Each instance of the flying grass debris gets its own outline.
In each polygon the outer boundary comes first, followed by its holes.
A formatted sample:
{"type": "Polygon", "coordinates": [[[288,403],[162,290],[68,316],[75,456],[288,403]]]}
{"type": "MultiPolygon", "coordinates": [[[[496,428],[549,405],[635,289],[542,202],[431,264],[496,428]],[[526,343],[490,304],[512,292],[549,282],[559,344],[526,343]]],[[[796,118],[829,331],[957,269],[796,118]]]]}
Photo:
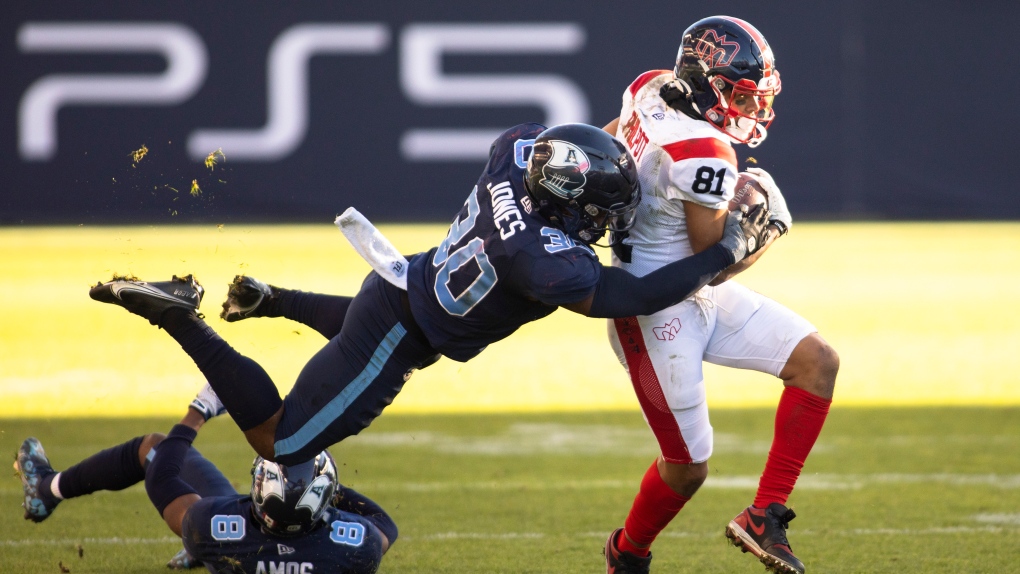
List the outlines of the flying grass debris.
{"type": "Polygon", "coordinates": [[[133,167],[139,163],[146,155],[149,151],[147,147],[143,144],[140,149],[133,151],[130,155],[133,160],[133,167]]]}
{"type": "Polygon", "coordinates": [[[202,191],[199,186],[196,179],[192,181],[190,192],[190,196],[197,197],[201,195],[202,191]]]}
{"type": "Polygon", "coordinates": [[[222,147],[210,153],[206,158],[204,162],[206,167],[211,170],[213,170],[216,164],[220,161],[226,161],[225,155],[222,151],[222,147]],[[217,156],[219,159],[218,161],[217,156]]]}

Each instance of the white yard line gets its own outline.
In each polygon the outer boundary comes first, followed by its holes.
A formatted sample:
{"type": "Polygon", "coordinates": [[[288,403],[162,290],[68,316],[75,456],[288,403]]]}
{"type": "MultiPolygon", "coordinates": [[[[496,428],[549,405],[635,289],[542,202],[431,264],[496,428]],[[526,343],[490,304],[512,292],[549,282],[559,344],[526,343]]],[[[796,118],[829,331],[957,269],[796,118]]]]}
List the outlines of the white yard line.
{"type": "MultiPolygon", "coordinates": [[[[832,536],[849,537],[878,535],[883,536],[949,535],[962,534],[1013,534],[1020,533],[1020,521],[1015,520],[1017,515],[993,515],[997,516],[1008,516],[1009,520],[1000,521],[1007,526],[964,526],[924,528],[920,529],[898,528],[824,530],[796,529],[796,536],[832,536]]],[[[0,540],[0,547],[58,546],[93,545],[146,545],[179,543],[181,539],[174,537],[150,538],[130,538],[113,537],[107,538],[0,540]]],[[[491,533],[469,532],[445,532],[416,537],[401,535],[402,541],[483,540],[524,540],[545,538],[548,534],[539,532],[503,532],[491,533]]],[[[722,530],[709,532],[695,532],[668,530],[659,535],[665,538],[705,539],[722,538],[722,530]]],[[[607,536],[607,532],[581,532],[570,535],[575,538],[592,538],[603,539],[607,536]]],[[[975,515],[972,519],[981,522],[987,522],[987,515],[975,515]]]]}
{"type": "Polygon", "coordinates": [[[31,546],[73,546],[78,544],[87,545],[144,545],[155,544],[180,543],[180,538],[170,536],[158,538],[124,538],[120,537],[100,538],[87,538],[39,539],[9,540],[0,540],[0,545],[8,547],[31,546]]]}
{"type": "MultiPolygon", "coordinates": [[[[797,484],[797,489],[830,491],[847,490],[858,490],[869,487],[894,485],[935,484],[964,487],[987,487],[1010,490],[1020,488],[1020,475],[974,474],[907,474],[886,473],[870,475],[813,474],[801,476],[797,484]]],[[[633,480],[502,481],[398,483],[372,483],[363,487],[370,490],[387,491],[430,492],[466,490],[531,490],[535,491],[593,489],[637,489],[641,478],[635,476],[633,480]]],[[[726,477],[709,477],[702,487],[712,489],[757,489],[759,476],[746,475],[726,477]]]]}

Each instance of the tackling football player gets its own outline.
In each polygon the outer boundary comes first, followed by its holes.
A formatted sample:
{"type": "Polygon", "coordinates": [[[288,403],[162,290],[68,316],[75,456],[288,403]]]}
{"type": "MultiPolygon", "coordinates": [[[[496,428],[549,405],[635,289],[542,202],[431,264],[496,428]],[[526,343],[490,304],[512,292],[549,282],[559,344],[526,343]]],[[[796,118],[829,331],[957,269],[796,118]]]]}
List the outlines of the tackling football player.
{"type": "MultiPolygon", "coordinates": [[[[605,551],[608,573],[648,572],[652,542],[696,492],[706,478],[714,441],[706,404],[702,361],[779,376],[785,386],[776,415],[773,441],[754,501],[727,525],[725,535],[774,571],[803,574],[804,566],[791,551],[785,530],[796,514],[785,505],[827,416],[839,364],[838,356],[808,321],[781,305],[728,279],[757,261],[774,240],[788,232],[793,222],[782,195],[769,173],[752,167],[749,171],[767,192],[771,214],[765,244],[754,254],[726,269],[692,298],[648,315],[614,319],[609,326],[610,341],[631,379],[645,418],[659,442],[661,454],[646,472],[625,523],[607,541],[605,551]]],[[[624,91],[621,115],[604,128],[624,141],[637,161],[643,194],[634,225],[614,248],[614,265],[637,276],[652,274],[670,262],[702,252],[721,238],[739,169],[732,143],[761,144],[774,115],[772,103],[781,86],[772,51],[760,32],[744,20],[719,15],[698,21],[684,31],[674,70],[655,70],[642,74],[624,91]]]]}
{"type": "Polygon", "coordinates": [[[286,466],[257,457],[253,463],[250,495],[239,495],[220,471],[191,445],[206,419],[226,411],[208,385],[191,404],[185,417],[165,435],[156,433],[141,436],[97,453],[58,473],[53,469],[39,440],[28,437],[16,453],[15,467],[23,483],[25,518],[39,523],[50,517],[60,502],[102,490],[121,490],[144,480],[148,496],[168,527],[183,539],[184,547],[166,566],[177,570],[205,566],[212,572],[267,574],[271,572],[339,572],[365,574],[375,573],[383,555],[398,536],[397,527],[384,510],[368,498],[338,483],[336,465],[327,450],[298,465],[286,466]]]}
{"type": "Polygon", "coordinates": [[[254,361],[238,353],[201,319],[196,311],[204,290],[190,276],[156,284],[121,278],[92,287],[91,298],[118,305],[167,331],[196,363],[259,455],[288,465],[304,462],[329,446],[361,431],[392,401],[414,370],[433,364],[441,355],[465,362],[529,322],[545,317],[560,307],[591,317],[623,317],[650,313],[683,300],[748,254],[748,243],[759,244],[765,232],[767,210],[729,216],[714,246],[641,277],[617,268],[602,266],[591,246],[608,231],[619,233],[629,229],[640,194],[636,164],[622,143],[597,127],[570,123],[546,129],[537,124],[522,124],[506,131],[492,144],[488,163],[440,245],[410,258],[405,291],[373,271],[353,298],[273,290],[267,286],[250,301],[239,301],[246,279],[236,280],[224,312],[225,319],[278,314],[307,323],[331,340],[305,365],[290,393],[282,400],[270,376],[254,361]]]}

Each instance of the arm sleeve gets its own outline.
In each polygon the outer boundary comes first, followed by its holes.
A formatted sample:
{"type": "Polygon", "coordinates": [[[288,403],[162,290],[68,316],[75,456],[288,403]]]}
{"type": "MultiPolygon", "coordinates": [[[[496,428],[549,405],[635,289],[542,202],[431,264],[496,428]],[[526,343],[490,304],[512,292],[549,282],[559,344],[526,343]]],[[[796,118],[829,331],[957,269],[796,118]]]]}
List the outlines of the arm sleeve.
{"type": "Polygon", "coordinates": [[[702,252],[667,265],[643,277],[636,277],[621,269],[612,267],[603,267],[588,316],[604,318],[612,318],[651,314],[678,303],[689,297],[711,281],[722,271],[734,263],[732,253],[717,244],[702,252]]]}
{"type": "Polygon", "coordinates": [[[377,504],[366,496],[350,488],[340,485],[340,491],[336,497],[334,506],[339,510],[362,516],[372,522],[387,538],[391,546],[398,536],[397,526],[390,516],[377,504]]]}
{"type": "Polygon", "coordinates": [[[174,426],[168,435],[158,446],[158,451],[146,470],[145,485],[147,494],[161,517],[166,507],[180,496],[197,493],[190,485],[180,478],[181,469],[184,458],[198,433],[190,427],[178,424],[174,426]]]}
{"type": "Polygon", "coordinates": [[[521,294],[549,305],[558,306],[584,300],[595,291],[602,268],[596,257],[586,248],[575,247],[560,256],[529,257],[521,255],[515,257],[509,280],[521,294]]]}

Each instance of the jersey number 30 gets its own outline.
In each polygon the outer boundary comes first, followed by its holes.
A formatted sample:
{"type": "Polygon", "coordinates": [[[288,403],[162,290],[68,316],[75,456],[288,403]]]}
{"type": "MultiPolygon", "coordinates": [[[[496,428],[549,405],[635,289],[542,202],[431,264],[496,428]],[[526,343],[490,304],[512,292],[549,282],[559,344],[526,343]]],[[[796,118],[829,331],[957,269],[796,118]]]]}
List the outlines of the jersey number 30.
{"type": "Polygon", "coordinates": [[[484,241],[476,236],[459,248],[451,252],[452,247],[465,238],[475,225],[477,217],[480,212],[476,185],[466,201],[467,215],[463,220],[457,218],[452,225],[448,235],[437,249],[432,264],[438,268],[434,288],[438,301],[450,315],[463,316],[470,312],[495,286],[497,279],[495,268],[491,264],[484,250],[484,241]],[[473,260],[481,271],[466,290],[455,296],[452,292],[449,285],[451,274],[473,260]]]}

